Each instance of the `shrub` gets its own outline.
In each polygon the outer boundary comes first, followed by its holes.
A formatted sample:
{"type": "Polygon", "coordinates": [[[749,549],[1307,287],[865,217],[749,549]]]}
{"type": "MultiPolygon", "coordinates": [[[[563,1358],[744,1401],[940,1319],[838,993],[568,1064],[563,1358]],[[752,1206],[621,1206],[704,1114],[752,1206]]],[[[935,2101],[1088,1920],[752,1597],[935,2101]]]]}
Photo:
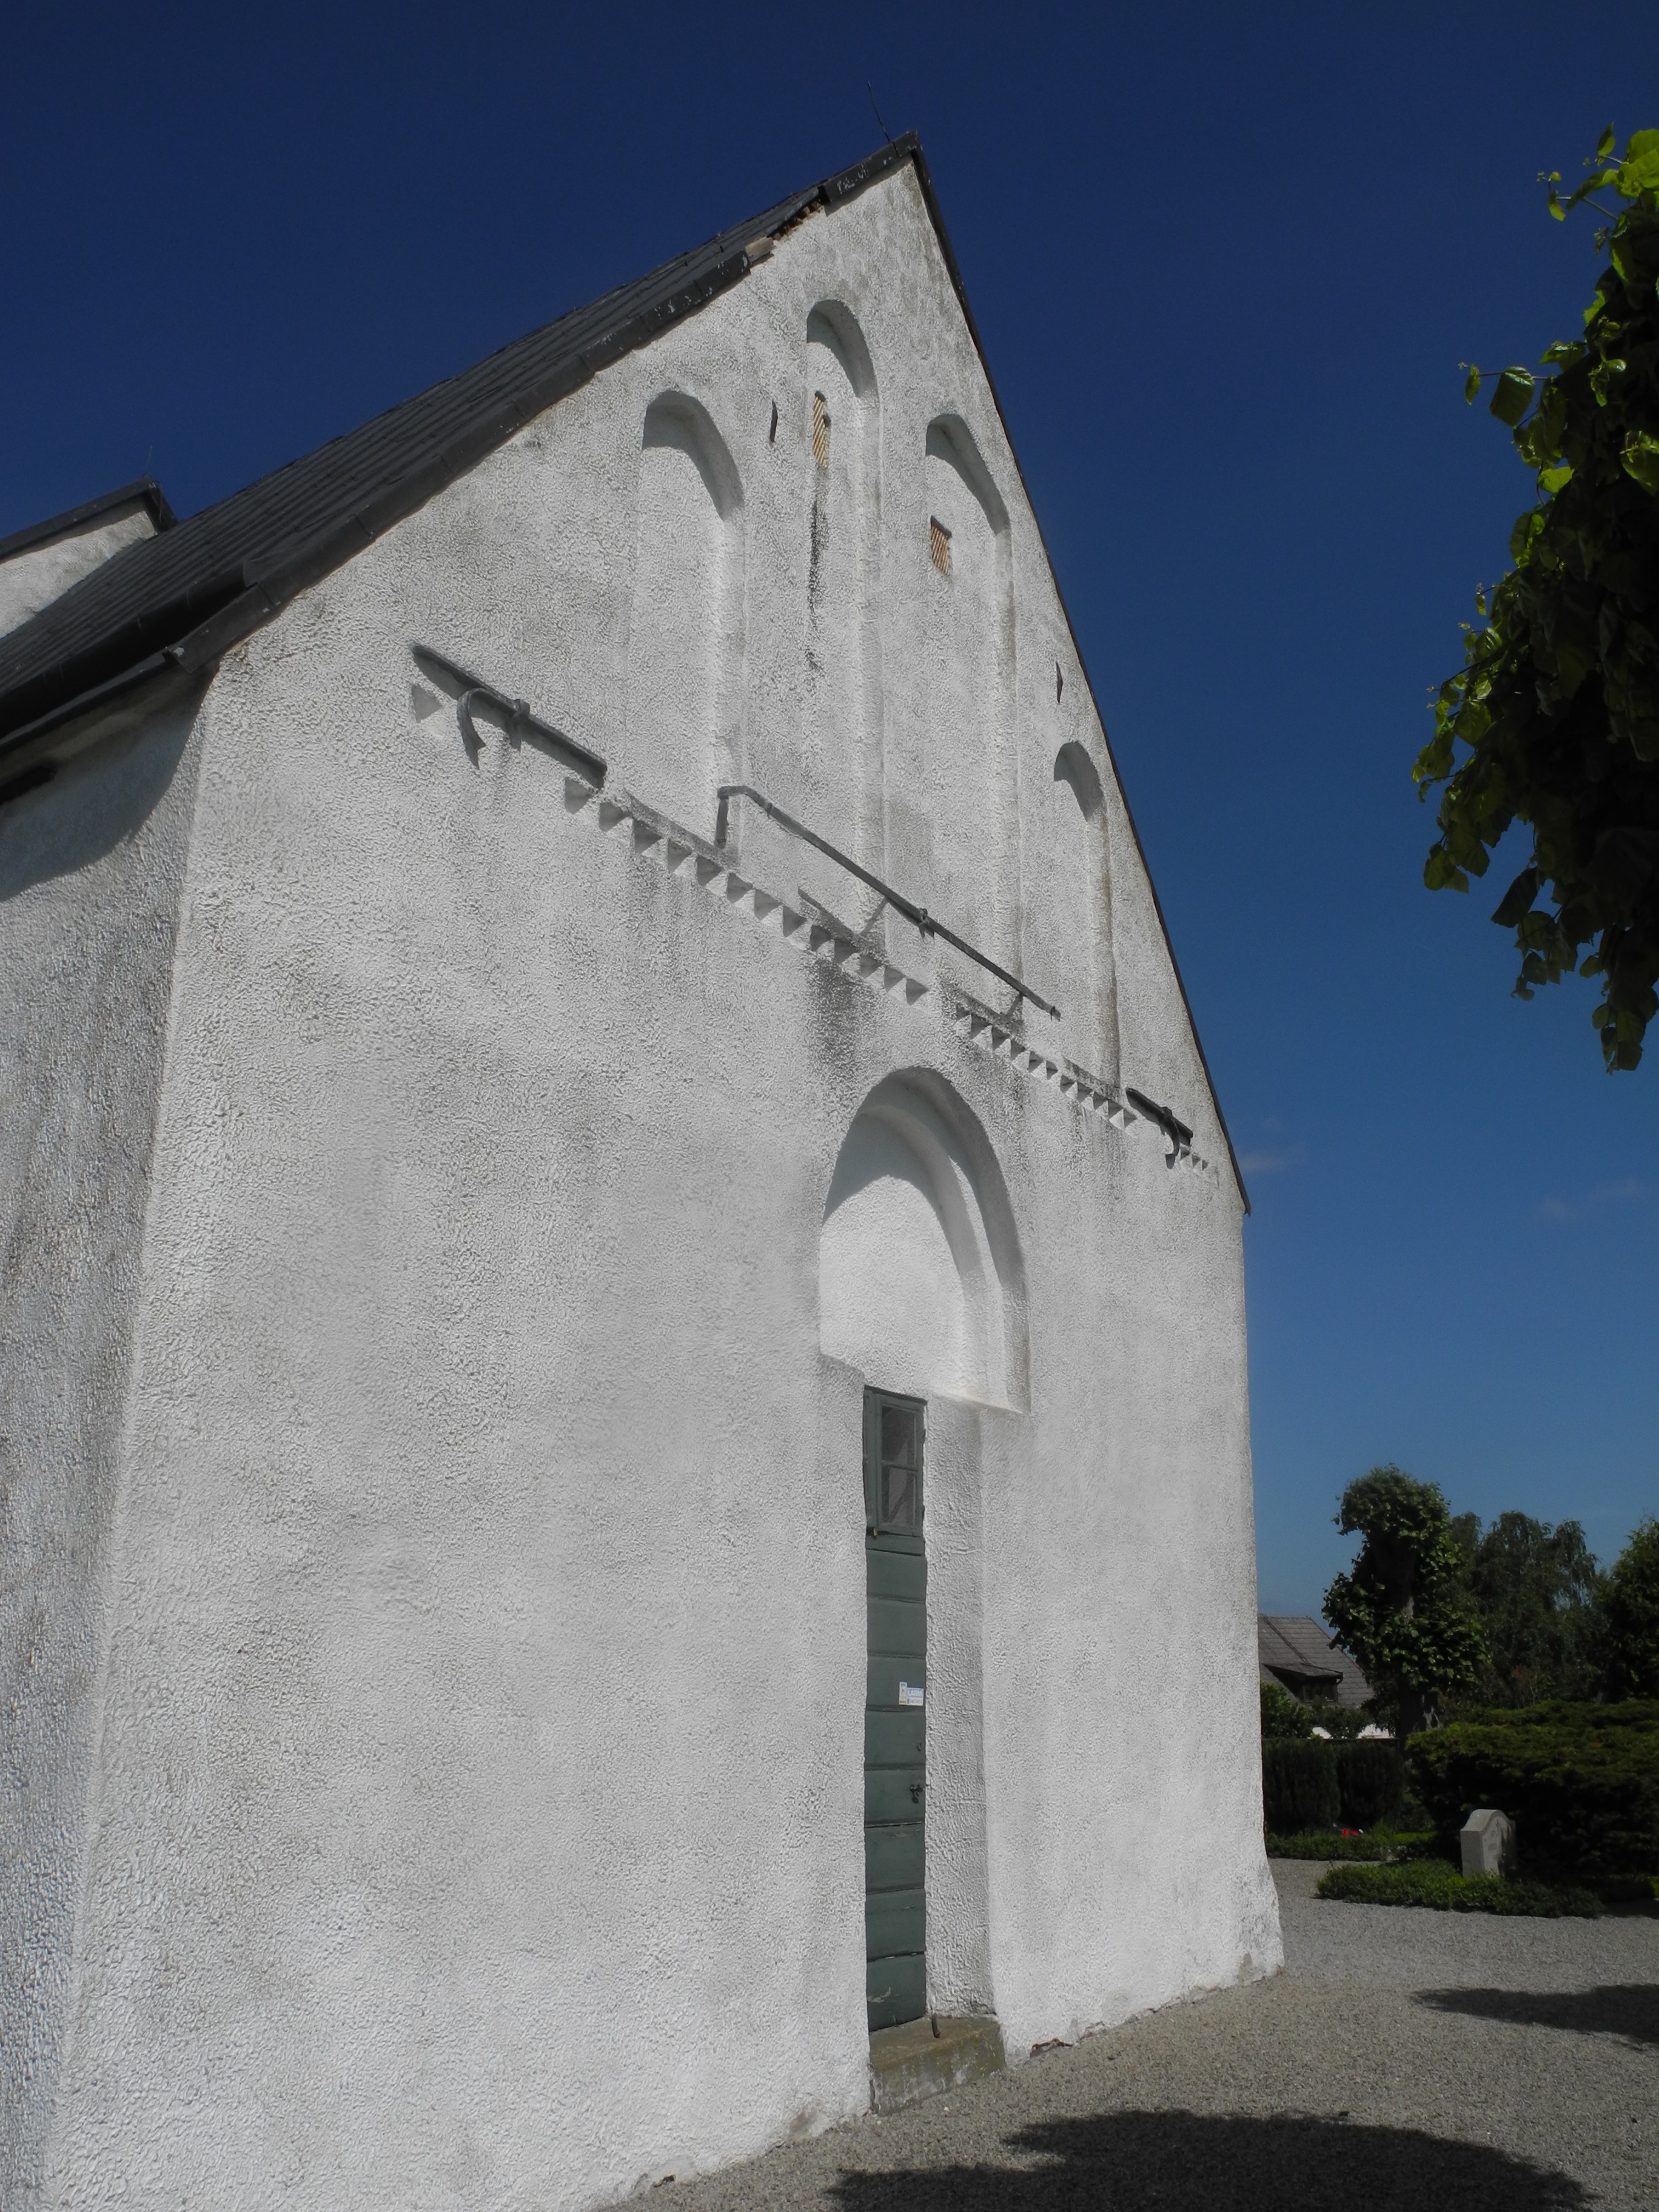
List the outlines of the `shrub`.
{"type": "Polygon", "coordinates": [[[1601,1900],[1583,1888],[1551,1887],[1537,1881],[1490,1875],[1466,1878],[1443,1860],[1424,1860],[1400,1865],[1344,1865],[1334,1867],[1318,1881],[1319,1897],[1342,1901],[1534,1917],[1601,1917],[1601,1900]]]}
{"type": "Polygon", "coordinates": [[[1603,1603],[1608,1638],[1608,1693],[1615,1698],[1659,1699],[1659,1522],[1649,1517],[1641,1523],[1607,1577],[1603,1603]]]}
{"type": "Polygon", "coordinates": [[[1364,1729],[1376,1727],[1376,1717],[1369,1706],[1344,1707],[1328,1700],[1309,1709],[1315,1725],[1340,1744],[1357,1740],[1364,1729]]]}
{"type": "Polygon", "coordinates": [[[1368,1829],[1400,1811],[1405,1799],[1406,1775],[1404,1756],[1392,1742],[1357,1741],[1337,1747],[1335,1753],[1342,1822],[1349,1826],[1368,1829]]]}
{"type": "Polygon", "coordinates": [[[1309,1710],[1277,1683],[1262,1682],[1260,1686],[1261,1729],[1263,1740],[1306,1740],[1311,1738],[1314,1722],[1309,1710]]]}
{"type": "Polygon", "coordinates": [[[1269,1832],[1265,1838],[1267,1856],[1296,1860],[1337,1861],[1382,1860],[1390,1855],[1394,1844],[1389,1837],[1351,1834],[1338,1831],[1316,1831],[1300,1834],[1285,1835],[1269,1832]]]}
{"type": "Polygon", "coordinates": [[[1659,1872],[1659,1700],[1608,1705],[1570,1705],[1560,1701],[1489,1713],[1413,1737],[1408,1748],[1416,1791],[1443,1834],[1453,1832],[1480,1805],[1499,1808],[1516,1820],[1523,1860],[1552,1863],[1591,1881],[1626,1874],[1659,1872]]]}
{"type": "Polygon", "coordinates": [[[1335,1756],[1331,1747],[1317,1741],[1302,1741],[1269,1739],[1262,1744],[1264,1815],[1267,1830],[1289,1834],[1312,1829],[1334,1827],[1340,1819],[1340,1802],[1335,1756]]]}

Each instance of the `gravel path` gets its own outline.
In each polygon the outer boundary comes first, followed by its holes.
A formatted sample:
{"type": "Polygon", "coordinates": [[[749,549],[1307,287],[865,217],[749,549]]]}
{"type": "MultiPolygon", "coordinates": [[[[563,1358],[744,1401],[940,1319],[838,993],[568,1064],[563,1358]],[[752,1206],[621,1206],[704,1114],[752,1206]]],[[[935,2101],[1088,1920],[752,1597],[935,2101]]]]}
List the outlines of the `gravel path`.
{"type": "Polygon", "coordinates": [[[869,2118],[750,2164],[658,2192],[659,2212],[751,2212],[786,2206],[844,2212],[1472,2212],[1659,2209],[1659,1913],[1625,1912],[1596,1922],[1510,1919],[1321,1902],[1312,1895],[1319,1866],[1277,1862],[1288,1966],[1273,1981],[1171,2007],[883,2121],[869,2118]]]}

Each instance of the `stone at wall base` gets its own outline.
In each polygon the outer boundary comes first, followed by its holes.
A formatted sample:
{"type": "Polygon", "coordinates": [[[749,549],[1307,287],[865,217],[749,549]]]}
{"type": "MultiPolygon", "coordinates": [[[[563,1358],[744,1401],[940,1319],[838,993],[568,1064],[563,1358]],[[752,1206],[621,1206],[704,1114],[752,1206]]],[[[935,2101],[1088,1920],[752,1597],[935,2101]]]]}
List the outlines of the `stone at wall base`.
{"type": "Polygon", "coordinates": [[[939,2092],[959,2087],[1005,2068],[1005,2056],[1000,2023],[991,2015],[947,2016],[941,2014],[872,2033],[869,2039],[872,2111],[884,2116],[939,2092]]]}

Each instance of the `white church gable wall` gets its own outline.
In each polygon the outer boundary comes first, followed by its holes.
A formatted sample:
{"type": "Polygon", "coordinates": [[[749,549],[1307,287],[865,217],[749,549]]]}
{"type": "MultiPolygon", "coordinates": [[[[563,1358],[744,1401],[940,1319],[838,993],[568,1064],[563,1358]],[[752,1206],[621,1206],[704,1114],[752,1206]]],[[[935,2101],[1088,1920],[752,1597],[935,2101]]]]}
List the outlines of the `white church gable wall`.
{"type": "Polygon", "coordinates": [[[82,759],[0,813],[0,1711],[5,1715],[0,1813],[0,2203],[14,2204],[46,2140],[68,1994],[88,1794],[94,1786],[100,1670],[120,1474],[130,1340],[197,755],[189,743],[191,713],[183,707],[143,732],[82,759]]]}
{"type": "Polygon", "coordinates": [[[297,2206],[413,2202],[438,2174],[458,2203],[583,2208],[854,2114],[867,2102],[861,1828],[866,1566],[858,1441],[865,1380],[930,1401],[930,2001],[998,2010],[1011,2051],[1278,1963],[1250,1710],[1255,1602],[1238,1196],[1097,719],[1073,665],[1053,699],[1064,620],[984,378],[908,167],[832,216],[808,216],[738,288],[600,374],[230,654],[209,696],[154,1170],[103,1703],[106,1788],[88,1863],[71,2039],[48,2157],[46,2201],[84,2201],[131,2168],[155,2203],[233,2173],[297,2206]],[[1060,1005],[995,1028],[962,1012],[952,983],[1004,1011],[1010,993],[738,799],[716,850],[717,790],[750,783],[1060,1005]],[[475,748],[410,650],[447,653],[611,763],[602,796],[482,714],[475,748]],[[1064,1056],[1168,1098],[1221,1173],[1170,1167],[1150,1125],[1118,1126],[1064,1056]],[[962,559],[934,566],[933,520],[962,559]]]}

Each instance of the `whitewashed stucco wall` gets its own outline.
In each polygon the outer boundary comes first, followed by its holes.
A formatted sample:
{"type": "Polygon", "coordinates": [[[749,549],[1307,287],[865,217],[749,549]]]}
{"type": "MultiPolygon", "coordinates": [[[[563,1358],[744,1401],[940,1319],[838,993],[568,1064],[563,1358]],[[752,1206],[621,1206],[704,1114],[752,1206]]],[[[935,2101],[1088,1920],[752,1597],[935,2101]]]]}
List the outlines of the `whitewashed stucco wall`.
{"type": "Polygon", "coordinates": [[[139,1257],[196,759],[183,708],[140,733],[79,760],[0,818],[0,2205],[16,2203],[49,2125],[66,2005],[93,1753],[139,1257]]]}
{"type": "MultiPolygon", "coordinates": [[[[47,2203],[97,2202],[586,2206],[857,2112],[866,2102],[861,1854],[864,1592],[858,1370],[819,1352],[819,1235],[838,1156],[864,1099],[896,1071],[921,1070],[994,1152],[1022,1251],[1030,1411],[935,1400],[929,1787],[933,2001],[994,2005],[1015,2056],[1036,2041],[1278,1964],[1255,1754],[1254,1574],[1238,1195],[958,1032],[936,988],[915,1002],[812,955],[722,877],[669,868],[529,746],[463,749],[451,708],[410,697],[412,639],[441,647],[609,757],[620,784],[706,799],[720,758],[1051,990],[1066,1013],[1042,1039],[1173,1104],[1212,1159],[1226,1156],[1108,759],[982,375],[908,168],[835,216],[806,220],[739,289],[569,399],[231,655],[206,701],[126,1424],[124,1509],[70,2034],[40,2192],[47,2203]],[[965,424],[1000,499],[1002,731],[988,754],[939,718],[956,617],[928,558],[928,423],[965,424]],[[860,428],[859,557],[819,574],[868,580],[857,620],[814,611],[810,315],[826,299],[856,318],[875,375],[860,428]],[[687,568],[695,605],[641,599],[635,568],[655,493],[641,426],[668,392],[718,429],[738,494],[687,568]],[[1111,918],[1056,911],[1054,752],[1085,742],[1105,787],[1111,918]],[[716,632],[686,717],[632,713],[629,673],[702,608],[716,632]],[[856,681],[811,667],[813,635],[859,640],[856,681]],[[845,756],[824,742],[826,680],[851,726],[845,756]]],[[[773,895],[872,907],[740,808],[743,873],[773,895]]],[[[890,917],[866,939],[924,983],[939,972],[910,927],[890,917]]]]}

